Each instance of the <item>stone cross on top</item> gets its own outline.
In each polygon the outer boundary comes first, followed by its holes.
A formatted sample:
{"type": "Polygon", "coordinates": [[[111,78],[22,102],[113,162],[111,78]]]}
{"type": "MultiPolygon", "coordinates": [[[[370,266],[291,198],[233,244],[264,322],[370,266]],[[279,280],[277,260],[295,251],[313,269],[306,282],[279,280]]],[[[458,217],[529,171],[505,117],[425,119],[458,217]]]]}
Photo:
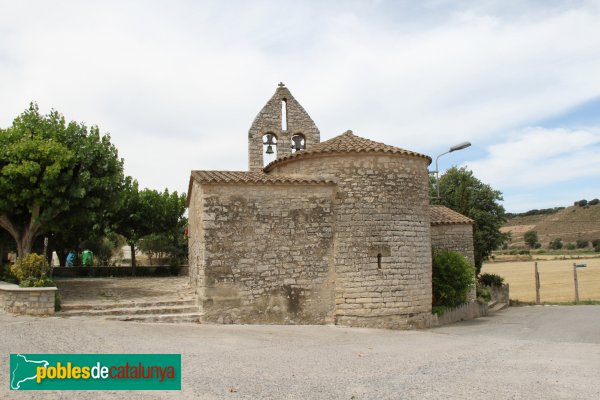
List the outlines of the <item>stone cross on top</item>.
{"type": "Polygon", "coordinates": [[[282,82],[281,82],[277,85],[280,87],[285,87],[285,84],[282,82]]]}

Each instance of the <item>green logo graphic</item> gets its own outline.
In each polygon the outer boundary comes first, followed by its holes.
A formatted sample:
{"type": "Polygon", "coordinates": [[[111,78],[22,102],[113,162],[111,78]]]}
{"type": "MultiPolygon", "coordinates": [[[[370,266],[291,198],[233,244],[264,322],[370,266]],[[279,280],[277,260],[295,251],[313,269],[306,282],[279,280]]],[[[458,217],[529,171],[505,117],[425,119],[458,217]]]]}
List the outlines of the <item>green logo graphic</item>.
{"type": "Polygon", "coordinates": [[[181,354],[10,354],[10,390],[181,390],[181,354]]]}

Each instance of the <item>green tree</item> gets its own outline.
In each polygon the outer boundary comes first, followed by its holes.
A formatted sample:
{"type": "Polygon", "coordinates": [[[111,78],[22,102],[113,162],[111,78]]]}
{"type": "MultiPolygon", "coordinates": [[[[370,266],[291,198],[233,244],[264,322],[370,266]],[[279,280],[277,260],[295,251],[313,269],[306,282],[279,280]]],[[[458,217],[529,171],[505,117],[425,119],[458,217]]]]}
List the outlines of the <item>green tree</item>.
{"type": "Polygon", "coordinates": [[[537,231],[531,230],[524,233],[524,240],[527,245],[531,248],[534,248],[538,242],[538,240],[539,240],[537,231]]]}
{"type": "Polygon", "coordinates": [[[52,222],[62,219],[69,219],[76,215],[89,215],[103,212],[108,205],[112,204],[118,194],[122,180],[123,161],[118,158],[118,153],[108,135],[101,135],[97,126],[87,127],[81,123],[71,122],[67,124],[63,116],[55,110],[46,115],[40,115],[37,104],[31,103],[29,108],[14,120],[11,127],[0,131],[0,224],[15,241],[20,258],[30,253],[35,239],[52,222]]]}
{"type": "Polygon", "coordinates": [[[500,191],[495,190],[489,185],[482,182],[474,176],[472,172],[464,168],[452,167],[441,176],[439,181],[440,197],[436,198],[435,188],[430,184],[431,204],[438,204],[446,206],[474,220],[474,256],[476,272],[479,274],[484,260],[491,255],[492,251],[500,247],[507,239],[507,235],[499,231],[506,219],[504,207],[500,203],[503,199],[500,191]]]}
{"type": "Polygon", "coordinates": [[[120,207],[114,218],[114,231],[125,237],[131,249],[131,258],[133,273],[134,275],[136,266],[135,249],[143,238],[150,235],[161,236],[159,251],[171,253],[178,237],[178,233],[185,222],[184,214],[186,207],[185,194],[179,195],[175,192],[171,193],[166,189],[162,192],[149,189],[139,190],[138,182],[128,177],[125,183],[120,207]]]}

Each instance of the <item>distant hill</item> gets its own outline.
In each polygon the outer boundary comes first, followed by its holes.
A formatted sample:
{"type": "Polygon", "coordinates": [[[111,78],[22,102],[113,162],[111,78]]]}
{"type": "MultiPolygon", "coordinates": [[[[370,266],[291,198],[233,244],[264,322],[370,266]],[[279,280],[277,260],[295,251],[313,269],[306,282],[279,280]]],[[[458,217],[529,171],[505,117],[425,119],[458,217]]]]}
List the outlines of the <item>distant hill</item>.
{"type": "Polygon", "coordinates": [[[501,229],[502,232],[511,232],[512,238],[508,246],[525,246],[523,238],[524,233],[528,231],[533,230],[538,232],[539,240],[544,248],[548,248],[550,241],[555,239],[560,238],[564,244],[569,243],[574,243],[579,239],[592,241],[600,238],[600,204],[596,204],[582,206],[576,205],[564,208],[558,207],[553,209],[535,210],[519,214],[509,214],[509,219],[501,229]]]}

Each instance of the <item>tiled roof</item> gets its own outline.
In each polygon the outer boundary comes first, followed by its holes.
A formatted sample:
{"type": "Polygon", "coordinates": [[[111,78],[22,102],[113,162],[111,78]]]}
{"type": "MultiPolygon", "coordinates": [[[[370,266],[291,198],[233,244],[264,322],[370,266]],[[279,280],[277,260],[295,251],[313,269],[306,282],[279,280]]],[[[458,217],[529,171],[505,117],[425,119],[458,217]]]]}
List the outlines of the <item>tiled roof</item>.
{"type": "Polygon", "coordinates": [[[430,205],[430,215],[431,225],[458,224],[474,224],[473,220],[447,207],[439,205],[430,205]]]}
{"type": "Polygon", "coordinates": [[[208,184],[213,183],[220,183],[224,184],[231,183],[240,183],[244,184],[248,183],[269,184],[327,184],[334,183],[334,181],[330,180],[306,178],[279,176],[275,176],[260,172],[230,171],[192,171],[191,177],[200,183],[208,184]]]}
{"type": "Polygon", "coordinates": [[[431,164],[431,158],[425,155],[385,144],[354,135],[350,130],[342,134],[329,140],[314,145],[308,149],[284,156],[275,160],[267,165],[263,170],[267,171],[273,166],[283,161],[316,154],[331,153],[349,153],[378,152],[392,154],[397,154],[412,155],[427,159],[431,164]]]}

